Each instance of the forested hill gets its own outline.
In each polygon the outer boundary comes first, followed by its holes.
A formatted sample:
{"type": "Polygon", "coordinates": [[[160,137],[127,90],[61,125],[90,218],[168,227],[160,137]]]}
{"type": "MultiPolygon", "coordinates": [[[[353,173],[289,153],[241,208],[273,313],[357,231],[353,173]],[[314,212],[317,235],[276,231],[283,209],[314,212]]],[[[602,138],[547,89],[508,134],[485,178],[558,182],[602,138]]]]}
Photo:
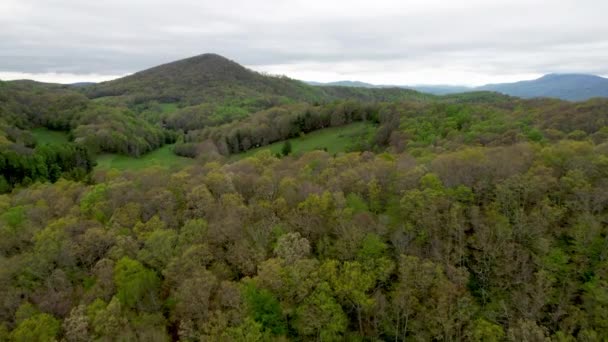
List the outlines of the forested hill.
{"type": "Polygon", "coordinates": [[[264,102],[274,104],[295,101],[309,102],[335,100],[341,98],[352,98],[366,100],[406,99],[423,95],[409,90],[401,89],[393,89],[389,92],[367,89],[344,89],[340,87],[315,87],[287,77],[265,75],[248,69],[222,56],[215,54],[204,54],[161,65],[115,80],[82,87],[82,91],[91,98],[114,96],[131,103],[142,103],[152,100],[160,102],[172,102],[193,105],[204,103],[218,103],[250,101],[264,102]]]}
{"type": "Polygon", "coordinates": [[[122,78],[90,86],[84,89],[85,93],[91,97],[114,96],[120,95],[134,97],[136,101],[141,102],[152,99],[164,102],[177,102],[184,101],[193,104],[212,101],[216,101],[220,99],[257,97],[262,94],[268,94],[274,96],[283,96],[300,100],[310,100],[321,96],[321,92],[315,88],[306,86],[302,83],[285,78],[265,76],[252,71],[224,57],[214,54],[205,54],[157,66],[122,78]]]}

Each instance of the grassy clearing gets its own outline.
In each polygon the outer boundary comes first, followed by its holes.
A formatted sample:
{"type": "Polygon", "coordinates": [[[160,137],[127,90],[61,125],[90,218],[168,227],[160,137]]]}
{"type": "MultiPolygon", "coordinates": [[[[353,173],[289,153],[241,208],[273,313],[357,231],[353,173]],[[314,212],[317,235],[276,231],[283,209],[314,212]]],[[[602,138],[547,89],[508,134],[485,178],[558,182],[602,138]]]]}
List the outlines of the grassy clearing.
{"type": "Polygon", "coordinates": [[[47,129],[47,128],[42,127],[40,128],[36,128],[31,131],[36,140],[37,144],[48,144],[55,143],[59,144],[68,142],[68,136],[67,132],[61,131],[56,131],[47,129]]]}
{"type": "Polygon", "coordinates": [[[163,113],[170,113],[175,111],[178,110],[178,103],[160,103],[160,106],[163,113]]]}
{"type": "MultiPolygon", "coordinates": [[[[301,137],[289,139],[292,145],[292,154],[312,151],[315,150],[326,149],[331,154],[348,151],[347,149],[364,139],[371,137],[375,133],[376,128],[373,124],[366,122],[358,122],[345,126],[328,128],[312,132],[301,137]]],[[[266,150],[270,150],[273,154],[280,153],[285,141],[282,141],[231,156],[230,159],[236,160],[253,155],[260,151],[266,150]]]]}
{"type": "Polygon", "coordinates": [[[120,96],[101,96],[103,97],[98,97],[90,100],[93,102],[97,102],[101,103],[106,102],[110,102],[116,99],[120,98],[120,96]]]}
{"type": "Polygon", "coordinates": [[[112,169],[112,168],[120,170],[138,170],[153,166],[157,166],[165,168],[184,167],[195,164],[195,160],[175,155],[172,150],[173,145],[165,145],[165,146],[146,154],[139,158],[115,154],[102,154],[97,159],[97,169],[103,170],[112,169]]]}

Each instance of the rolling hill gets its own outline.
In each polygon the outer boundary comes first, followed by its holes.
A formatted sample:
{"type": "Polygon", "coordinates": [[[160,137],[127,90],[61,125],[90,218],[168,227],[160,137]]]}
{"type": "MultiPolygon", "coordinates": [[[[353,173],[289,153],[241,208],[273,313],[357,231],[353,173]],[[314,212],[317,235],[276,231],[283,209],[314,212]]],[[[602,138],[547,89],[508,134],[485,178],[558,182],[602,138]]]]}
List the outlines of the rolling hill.
{"type": "Polygon", "coordinates": [[[379,101],[416,98],[424,95],[405,89],[396,89],[386,92],[379,89],[342,89],[345,87],[317,87],[283,76],[272,76],[252,71],[233,61],[216,54],[203,54],[154,67],[119,79],[85,86],[78,88],[91,98],[111,97],[131,103],[142,103],[153,101],[164,103],[178,102],[185,106],[203,103],[229,103],[255,102],[270,105],[292,101],[316,102],[350,98],[367,101],[379,101]]]}
{"type": "Polygon", "coordinates": [[[119,96],[128,97],[135,102],[141,103],[150,100],[156,100],[160,102],[185,102],[191,104],[196,104],[204,102],[214,102],[227,99],[246,98],[255,98],[268,95],[300,100],[313,100],[323,95],[320,90],[300,82],[283,77],[271,77],[254,72],[224,57],[214,54],[204,54],[150,68],[125,77],[110,81],[84,87],[83,91],[91,98],[111,96],[119,96]]]}

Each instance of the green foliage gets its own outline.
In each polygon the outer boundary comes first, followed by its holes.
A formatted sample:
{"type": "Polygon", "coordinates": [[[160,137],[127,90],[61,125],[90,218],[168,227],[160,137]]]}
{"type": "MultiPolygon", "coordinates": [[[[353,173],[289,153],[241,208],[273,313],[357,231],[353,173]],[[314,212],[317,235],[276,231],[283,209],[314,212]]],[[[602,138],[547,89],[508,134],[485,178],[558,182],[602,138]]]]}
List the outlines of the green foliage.
{"type": "Polygon", "coordinates": [[[99,106],[93,106],[79,117],[78,124],[73,130],[74,141],[86,147],[95,152],[106,152],[115,153],[137,157],[163,146],[172,136],[158,127],[149,123],[138,117],[130,111],[123,108],[98,105],[99,106]]]}
{"type": "Polygon", "coordinates": [[[504,339],[505,335],[503,328],[500,326],[487,321],[484,319],[478,319],[474,322],[474,326],[470,337],[472,341],[484,341],[499,342],[504,339]]]}
{"type": "Polygon", "coordinates": [[[217,126],[245,118],[250,114],[250,110],[255,110],[255,107],[251,108],[244,104],[225,104],[223,105],[206,103],[194,106],[188,106],[181,109],[177,110],[166,116],[165,120],[169,128],[187,130],[201,129],[210,126],[217,126]]]}
{"type": "Polygon", "coordinates": [[[14,127],[4,128],[4,120],[0,120],[0,151],[11,145],[14,149],[32,148],[38,141],[38,145],[63,145],[72,140],[78,145],[94,152],[113,152],[135,156],[138,156],[161,146],[175,137],[160,127],[144,120],[135,113],[122,105],[108,105],[104,102],[92,102],[76,91],[63,86],[40,84],[33,82],[11,82],[4,94],[4,100],[0,106],[0,112],[12,113],[1,117],[14,127]],[[31,133],[27,130],[35,126],[31,133]]]}
{"type": "Polygon", "coordinates": [[[177,234],[175,231],[171,230],[158,229],[151,232],[147,237],[143,248],[139,253],[138,258],[151,267],[157,270],[162,271],[174,253],[177,242],[177,234]]]}
{"type": "Polygon", "coordinates": [[[367,203],[361,198],[361,197],[354,193],[351,193],[346,196],[346,203],[348,207],[349,208],[353,210],[353,213],[357,213],[369,211],[367,203]]]}
{"type": "Polygon", "coordinates": [[[83,339],[165,339],[170,328],[181,339],[270,339],[485,340],[497,339],[590,338],[605,335],[606,284],[604,204],[606,149],[590,140],[553,142],[548,140],[537,146],[522,142],[512,146],[474,147],[434,154],[430,160],[418,160],[406,154],[362,152],[333,156],[321,151],[280,159],[265,153],[231,163],[213,162],[175,172],[156,167],[138,172],[109,172],[94,185],[62,180],[54,184],[37,184],[0,197],[0,227],[4,238],[0,246],[0,282],[6,286],[0,297],[7,304],[0,312],[3,323],[12,328],[44,311],[61,318],[65,333],[83,339]],[[566,316],[545,320],[561,302],[566,316]],[[19,299],[22,292],[38,309],[19,299]]]}
{"type": "Polygon", "coordinates": [[[290,141],[286,141],[283,145],[281,149],[281,153],[283,156],[287,156],[287,155],[291,154],[292,150],[292,146],[290,141]]]}
{"type": "Polygon", "coordinates": [[[16,312],[15,313],[15,322],[17,323],[21,323],[26,320],[31,318],[40,313],[39,310],[30,303],[29,302],[25,302],[18,307],[16,312]]]}
{"type": "Polygon", "coordinates": [[[160,281],[155,272],[144,267],[141,263],[136,260],[131,259],[127,257],[124,257],[116,263],[114,270],[114,279],[117,289],[117,297],[123,305],[133,308],[153,308],[157,306],[158,296],[160,281]]]}
{"type": "Polygon", "coordinates": [[[372,233],[367,235],[362,241],[362,245],[358,253],[358,258],[364,261],[376,259],[385,256],[387,249],[386,244],[382,241],[378,235],[372,233]]]}
{"type": "Polygon", "coordinates": [[[24,342],[37,341],[42,342],[55,340],[60,330],[61,322],[49,314],[41,313],[42,314],[37,314],[20,322],[19,324],[11,334],[11,341],[24,342]]]}
{"type": "Polygon", "coordinates": [[[244,290],[244,297],[251,316],[256,322],[260,323],[263,329],[268,331],[275,335],[284,335],[287,331],[287,325],[280,306],[280,302],[274,297],[272,293],[265,289],[258,289],[254,284],[247,284],[244,290]]]}
{"type": "Polygon", "coordinates": [[[30,153],[23,154],[10,150],[0,151],[0,175],[2,175],[2,180],[0,186],[6,190],[18,185],[30,183],[38,180],[55,182],[61,177],[69,179],[81,180],[85,179],[94,166],[94,162],[90,153],[86,148],[72,143],[58,145],[42,145],[37,147],[30,153]]]}
{"type": "Polygon", "coordinates": [[[541,131],[537,129],[530,129],[526,134],[527,138],[532,141],[537,142],[543,141],[544,137],[541,131]]]}
{"type": "Polygon", "coordinates": [[[229,340],[237,341],[256,342],[262,342],[267,341],[272,339],[271,334],[263,329],[262,323],[259,323],[248,317],[240,326],[233,327],[228,328],[224,334],[222,334],[222,338],[229,340]]]}
{"type": "Polygon", "coordinates": [[[0,323],[0,341],[9,341],[10,334],[9,330],[3,322],[1,325],[0,323]]]}
{"type": "Polygon", "coordinates": [[[97,300],[91,304],[87,310],[87,314],[92,325],[92,331],[95,336],[107,338],[115,339],[122,334],[129,333],[126,318],[123,316],[121,302],[114,296],[107,305],[104,301],[97,300]]]}
{"type": "Polygon", "coordinates": [[[80,203],[80,211],[84,214],[94,218],[101,222],[105,222],[107,218],[104,213],[100,208],[107,193],[108,189],[107,184],[98,184],[90,189],[90,191],[84,195],[80,203]]]}
{"type": "Polygon", "coordinates": [[[2,214],[0,217],[3,221],[11,227],[16,228],[22,225],[25,219],[25,208],[21,206],[17,206],[11,208],[2,214]]]}
{"type": "Polygon", "coordinates": [[[430,173],[426,173],[420,180],[420,184],[422,188],[441,191],[443,189],[443,185],[440,179],[437,175],[430,173]]]}
{"type": "Polygon", "coordinates": [[[348,320],[341,307],[335,300],[332,295],[330,287],[327,283],[321,283],[309,297],[297,308],[295,316],[296,316],[295,326],[301,335],[310,338],[317,337],[324,341],[338,341],[342,340],[342,336],[346,331],[348,320]]]}

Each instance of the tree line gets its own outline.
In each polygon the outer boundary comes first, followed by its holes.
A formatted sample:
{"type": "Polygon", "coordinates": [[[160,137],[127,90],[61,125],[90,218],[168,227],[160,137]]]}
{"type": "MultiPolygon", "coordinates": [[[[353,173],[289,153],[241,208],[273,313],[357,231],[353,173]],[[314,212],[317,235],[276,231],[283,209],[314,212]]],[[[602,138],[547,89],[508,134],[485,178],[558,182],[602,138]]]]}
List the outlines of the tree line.
{"type": "Polygon", "coordinates": [[[368,104],[357,101],[337,101],[325,105],[295,104],[280,106],[255,113],[245,119],[222,125],[209,127],[199,130],[192,130],[187,132],[182,141],[175,146],[176,153],[184,156],[195,157],[200,154],[216,152],[221,155],[228,155],[242,152],[258,147],[300,136],[307,133],[325,128],[341,126],[360,121],[378,122],[378,104],[368,104]],[[208,147],[211,141],[213,148],[208,147]],[[206,147],[201,149],[201,145],[206,147]]]}
{"type": "Polygon", "coordinates": [[[12,149],[0,150],[0,193],[8,192],[18,185],[26,186],[35,182],[56,181],[61,177],[74,180],[83,180],[87,178],[94,167],[95,163],[93,156],[86,147],[72,143],[60,144],[41,145],[32,150],[17,151],[12,149]]]}

